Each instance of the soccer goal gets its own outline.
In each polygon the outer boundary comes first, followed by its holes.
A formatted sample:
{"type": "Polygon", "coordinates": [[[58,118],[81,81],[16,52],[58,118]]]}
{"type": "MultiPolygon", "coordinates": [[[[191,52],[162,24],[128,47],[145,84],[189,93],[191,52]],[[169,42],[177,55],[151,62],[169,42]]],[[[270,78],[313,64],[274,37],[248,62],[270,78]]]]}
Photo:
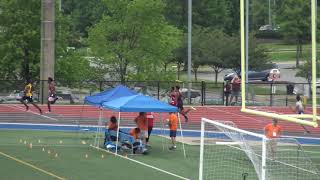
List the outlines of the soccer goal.
{"type": "Polygon", "coordinates": [[[320,180],[320,174],[316,167],[313,165],[310,159],[304,152],[300,144],[294,139],[283,138],[275,139],[269,139],[262,135],[237,128],[233,122],[215,121],[203,118],[202,117],[201,124],[200,157],[199,176],[199,180],[220,179],[237,180],[241,179],[248,180],[282,180],[286,179],[309,180],[320,180]]]}

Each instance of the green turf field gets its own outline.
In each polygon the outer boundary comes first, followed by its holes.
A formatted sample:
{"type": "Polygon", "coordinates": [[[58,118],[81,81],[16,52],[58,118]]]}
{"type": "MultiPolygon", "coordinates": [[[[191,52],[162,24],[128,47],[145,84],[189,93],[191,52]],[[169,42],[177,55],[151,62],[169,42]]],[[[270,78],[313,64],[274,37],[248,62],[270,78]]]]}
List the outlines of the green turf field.
{"type": "MultiPolygon", "coordinates": [[[[23,130],[19,131],[7,130],[0,130],[0,167],[1,179],[19,180],[24,179],[32,180],[55,179],[82,179],[86,180],[91,179],[129,179],[133,180],[150,179],[158,180],[163,179],[180,179],[178,178],[128,160],[127,159],[118,157],[108,153],[91,148],[90,145],[93,141],[93,134],[85,134],[62,132],[32,131],[23,130]],[[29,163],[37,168],[42,169],[45,173],[22,163],[29,163]],[[19,162],[13,159],[20,160],[24,162],[19,162]],[[32,142],[32,148],[29,147],[32,142]],[[8,154],[11,158],[5,156],[8,154]],[[50,149],[50,154],[47,153],[50,149]]],[[[198,160],[199,154],[199,146],[187,147],[188,158],[184,158],[180,147],[175,151],[171,151],[167,150],[167,142],[163,144],[166,139],[154,136],[150,138],[152,146],[148,155],[128,155],[129,158],[135,159],[161,169],[189,179],[197,179],[198,175],[198,160]]]]}
{"type": "MultiPolygon", "coordinates": [[[[93,143],[94,133],[61,132],[57,131],[5,130],[0,130],[0,167],[1,179],[19,180],[24,179],[28,180],[59,179],[84,179],[88,180],[103,179],[110,179],[114,180],[121,179],[128,179],[135,180],[148,179],[159,180],[182,179],[176,177],[129,160],[129,159],[119,157],[104,151],[99,151],[89,146],[93,143]],[[29,146],[32,142],[32,148],[29,146]]],[[[151,136],[151,143],[152,146],[148,155],[129,155],[127,157],[135,160],[188,179],[198,179],[199,155],[199,146],[195,145],[186,145],[187,158],[184,158],[180,143],[176,151],[168,151],[169,143],[168,139],[163,138],[156,136],[151,136]]],[[[227,178],[230,174],[230,167],[226,167],[227,164],[234,166],[232,177],[241,177],[244,171],[249,173],[248,179],[256,179],[252,165],[243,152],[229,151],[234,153],[219,161],[213,159],[204,162],[204,169],[209,172],[215,167],[224,169],[226,173],[222,176],[227,178]],[[243,156],[239,156],[242,152],[243,156]]],[[[305,146],[304,149],[315,165],[320,168],[320,146],[305,146]]],[[[216,157],[227,151],[223,146],[216,146],[212,148],[216,157]]]]}

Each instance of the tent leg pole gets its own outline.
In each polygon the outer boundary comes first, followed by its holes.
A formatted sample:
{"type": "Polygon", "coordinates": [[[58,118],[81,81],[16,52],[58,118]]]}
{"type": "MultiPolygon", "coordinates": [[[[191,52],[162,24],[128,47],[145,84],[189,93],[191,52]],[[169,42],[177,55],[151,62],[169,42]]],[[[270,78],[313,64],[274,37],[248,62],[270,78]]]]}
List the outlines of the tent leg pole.
{"type": "Polygon", "coordinates": [[[99,132],[97,142],[97,146],[98,148],[100,144],[100,140],[99,135],[101,134],[103,127],[102,128],[103,124],[103,109],[101,109],[100,112],[101,116],[100,114],[101,119],[100,117],[99,128],[99,132]]]}
{"type": "Polygon", "coordinates": [[[99,126],[101,119],[101,110],[99,107],[99,118],[98,122],[97,126],[98,124],[96,131],[94,143],[94,147],[98,147],[97,144],[97,140],[99,132],[99,126]]]}
{"type": "Polygon", "coordinates": [[[182,144],[184,156],[186,159],[186,154],[185,150],[184,141],[182,127],[180,117],[180,113],[178,113],[179,127],[180,125],[181,136],[182,144]]]}
{"type": "MultiPolygon", "coordinates": [[[[161,134],[164,136],[164,123],[161,113],[159,113],[160,119],[160,121],[162,125],[161,134]]],[[[164,150],[164,137],[162,137],[161,136],[162,146],[163,152],[164,150]]]]}
{"type": "Polygon", "coordinates": [[[118,117],[118,124],[117,135],[116,139],[117,137],[116,142],[116,150],[115,152],[117,155],[118,151],[118,146],[119,136],[120,122],[121,116],[121,112],[119,112],[118,117]]]}

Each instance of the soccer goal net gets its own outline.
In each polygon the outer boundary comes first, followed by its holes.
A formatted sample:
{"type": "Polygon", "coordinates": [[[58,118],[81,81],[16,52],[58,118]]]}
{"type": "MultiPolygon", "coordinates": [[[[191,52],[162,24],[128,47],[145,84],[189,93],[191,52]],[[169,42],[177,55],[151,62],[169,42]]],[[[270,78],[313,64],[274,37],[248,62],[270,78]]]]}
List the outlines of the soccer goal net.
{"type": "Polygon", "coordinates": [[[281,180],[288,179],[311,180],[320,179],[320,175],[318,170],[312,163],[310,159],[304,152],[300,144],[294,139],[268,139],[263,135],[243,130],[236,127],[234,123],[231,122],[217,121],[202,118],[201,125],[200,155],[199,180],[206,179],[221,179],[236,180],[240,179],[249,180],[281,180]]]}

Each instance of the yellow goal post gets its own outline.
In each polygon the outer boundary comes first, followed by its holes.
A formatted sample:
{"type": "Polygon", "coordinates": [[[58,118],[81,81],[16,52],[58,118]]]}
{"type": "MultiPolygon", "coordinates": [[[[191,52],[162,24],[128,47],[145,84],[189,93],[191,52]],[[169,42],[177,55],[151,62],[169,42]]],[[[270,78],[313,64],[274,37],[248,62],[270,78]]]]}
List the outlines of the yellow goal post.
{"type": "Polygon", "coordinates": [[[316,31],[317,7],[316,0],[311,0],[311,30],[312,58],[312,114],[298,115],[297,114],[293,115],[287,115],[267,112],[255,110],[247,109],[246,104],[245,98],[246,100],[245,75],[245,19],[245,10],[244,6],[245,4],[245,0],[240,0],[240,23],[241,45],[241,97],[242,99],[241,112],[267,117],[288,121],[300,124],[314,127],[318,127],[318,120],[320,119],[317,115],[317,110],[316,87],[316,31]],[[311,119],[313,120],[306,120],[301,118],[311,119]]]}

